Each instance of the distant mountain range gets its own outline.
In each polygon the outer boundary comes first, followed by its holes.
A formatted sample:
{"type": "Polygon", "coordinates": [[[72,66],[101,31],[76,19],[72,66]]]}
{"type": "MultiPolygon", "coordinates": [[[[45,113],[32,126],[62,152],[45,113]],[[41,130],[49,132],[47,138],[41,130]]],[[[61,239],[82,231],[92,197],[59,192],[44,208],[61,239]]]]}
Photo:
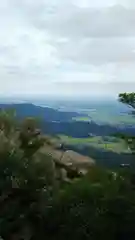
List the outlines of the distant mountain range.
{"type": "MultiPolygon", "coordinates": [[[[18,117],[20,118],[24,118],[29,116],[34,117],[38,117],[42,119],[44,121],[51,121],[49,122],[56,121],[68,121],[72,120],[73,117],[77,117],[81,116],[83,115],[75,112],[62,112],[49,107],[43,107],[37,106],[33,104],[25,103],[21,103],[19,104],[0,104],[0,108],[5,109],[12,108],[10,109],[15,109],[18,117]]],[[[84,117],[86,114],[83,114],[84,117]]]]}
{"type": "MultiPolygon", "coordinates": [[[[89,114],[84,111],[79,112],[77,111],[70,111],[68,107],[67,112],[65,107],[64,112],[58,108],[43,107],[28,103],[8,104],[1,103],[0,108],[5,109],[15,109],[17,116],[18,120],[21,120],[27,117],[37,117],[41,119],[41,128],[44,133],[50,135],[55,138],[56,135],[63,135],[72,137],[73,139],[76,138],[81,139],[81,143],[72,145],[73,144],[64,144],[65,150],[72,150],[77,152],[83,155],[90,157],[94,159],[98,165],[109,168],[115,168],[120,166],[120,164],[126,163],[130,163],[134,168],[134,158],[131,154],[125,153],[119,153],[112,151],[98,148],[98,140],[97,142],[97,146],[93,146],[89,144],[85,144],[84,138],[88,138],[93,135],[95,138],[99,138],[95,136],[101,136],[102,137],[112,135],[119,132],[135,135],[135,126],[129,126],[125,124],[113,124],[101,123],[100,118],[101,115],[99,113],[99,121],[93,121],[89,119],[88,121],[74,120],[77,118],[87,118],[89,114]]],[[[116,110],[114,106],[112,108],[114,112],[126,111],[126,110],[122,108],[118,109],[119,107],[116,110]]],[[[102,112],[103,107],[105,110],[105,106],[101,104],[101,108],[98,104],[97,111],[102,112]]],[[[111,112],[110,106],[108,108],[110,112],[111,112]]]]}
{"type": "Polygon", "coordinates": [[[88,115],[84,113],[79,113],[74,111],[68,112],[64,111],[60,111],[52,108],[36,106],[32,104],[23,103],[21,104],[0,104],[0,108],[5,109],[9,108],[14,109],[16,110],[17,116],[18,119],[22,119],[29,116],[34,117],[38,117],[42,120],[41,123],[41,127],[44,133],[57,135],[58,134],[62,134],[78,138],[85,138],[91,135],[91,134],[97,136],[104,136],[113,134],[121,131],[124,133],[134,134],[135,136],[135,127],[129,126],[120,126],[114,125],[114,126],[107,124],[99,124],[93,121],[74,121],[73,118],[80,117],[85,117],[88,115]]]}

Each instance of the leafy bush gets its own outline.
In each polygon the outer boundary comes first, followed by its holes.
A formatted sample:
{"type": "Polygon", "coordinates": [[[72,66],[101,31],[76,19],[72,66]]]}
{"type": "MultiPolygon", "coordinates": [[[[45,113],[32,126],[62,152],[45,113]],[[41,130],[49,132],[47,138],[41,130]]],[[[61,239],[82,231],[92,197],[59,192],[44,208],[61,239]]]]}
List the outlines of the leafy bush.
{"type": "Polygon", "coordinates": [[[54,170],[52,160],[49,156],[43,155],[38,153],[38,151],[43,144],[42,136],[37,131],[34,119],[26,119],[23,124],[19,125],[15,120],[14,116],[10,113],[6,111],[1,111],[0,116],[0,235],[6,239],[10,239],[14,232],[19,234],[23,234],[27,226],[30,232],[33,232],[37,223],[42,215],[42,205],[47,207],[48,203],[51,198],[52,193],[54,186],[54,170]]]}
{"type": "Polygon", "coordinates": [[[86,177],[75,182],[70,186],[65,187],[65,188],[58,196],[53,203],[50,211],[46,220],[46,226],[48,239],[134,239],[135,235],[135,192],[131,186],[130,173],[118,172],[116,176],[109,172],[96,168],[91,170],[90,174],[86,177]]]}

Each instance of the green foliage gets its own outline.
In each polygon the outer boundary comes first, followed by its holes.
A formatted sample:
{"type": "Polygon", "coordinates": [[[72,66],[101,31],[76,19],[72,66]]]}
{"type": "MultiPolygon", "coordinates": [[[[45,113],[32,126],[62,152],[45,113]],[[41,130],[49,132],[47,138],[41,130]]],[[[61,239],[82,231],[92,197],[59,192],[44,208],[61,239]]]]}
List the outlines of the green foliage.
{"type": "Polygon", "coordinates": [[[7,136],[12,133],[14,129],[16,124],[15,117],[15,111],[11,110],[8,110],[4,111],[6,110],[1,110],[0,113],[0,130],[5,132],[3,133],[7,136]]]}
{"type": "MultiPolygon", "coordinates": [[[[11,156],[7,155],[1,156],[0,167],[0,191],[1,195],[0,202],[0,221],[1,231],[3,235],[11,233],[14,227],[18,226],[20,229],[24,227],[25,222],[31,214],[36,214],[39,210],[40,206],[39,202],[41,201],[41,194],[45,195],[47,190],[49,193],[49,187],[47,179],[47,175],[45,173],[43,166],[43,162],[29,161],[23,158],[19,155],[13,155],[11,156]]],[[[46,161],[45,157],[43,161],[46,161]]],[[[48,199],[48,195],[47,197],[46,201],[48,199]]]]}
{"type": "Polygon", "coordinates": [[[57,198],[54,202],[52,207],[49,213],[46,222],[47,229],[51,229],[47,233],[50,239],[119,239],[134,239],[135,235],[134,225],[135,223],[135,210],[134,206],[135,200],[135,192],[131,186],[131,173],[119,172],[116,174],[97,168],[93,168],[90,172],[89,175],[80,180],[76,181],[71,185],[66,187],[62,192],[60,192],[57,198]]]}
{"type": "Polygon", "coordinates": [[[40,148],[44,143],[42,136],[36,126],[36,121],[33,119],[25,119],[21,124],[16,121],[15,116],[12,112],[2,110],[0,113],[0,233],[4,238],[9,240],[13,233],[14,232],[22,233],[27,225],[29,229],[33,231],[37,222],[39,222],[40,217],[42,214],[42,206],[44,201],[44,207],[48,205],[48,201],[50,200],[54,187],[54,170],[51,157],[45,155],[45,154],[41,156],[38,152],[40,148]]]}
{"type": "Polygon", "coordinates": [[[132,107],[135,108],[135,93],[133,92],[131,93],[120,93],[119,96],[119,101],[132,107]]]}
{"type": "MultiPolygon", "coordinates": [[[[131,93],[120,93],[119,96],[119,101],[125,104],[131,106],[134,110],[135,108],[135,93],[133,92],[131,93]]],[[[135,136],[129,135],[127,135],[119,133],[118,135],[117,133],[117,136],[125,141],[125,142],[132,152],[132,154],[135,154],[135,136]]]]}
{"type": "Polygon", "coordinates": [[[115,138],[113,137],[115,136],[105,136],[107,137],[98,136],[83,138],[75,138],[68,136],[64,135],[60,135],[61,141],[66,144],[75,145],[83,145],[92,146],[99,149],[107,150],[120,153],[125,152],[125,145],[122,140],[117,138],[117,134],[115,138]]]}

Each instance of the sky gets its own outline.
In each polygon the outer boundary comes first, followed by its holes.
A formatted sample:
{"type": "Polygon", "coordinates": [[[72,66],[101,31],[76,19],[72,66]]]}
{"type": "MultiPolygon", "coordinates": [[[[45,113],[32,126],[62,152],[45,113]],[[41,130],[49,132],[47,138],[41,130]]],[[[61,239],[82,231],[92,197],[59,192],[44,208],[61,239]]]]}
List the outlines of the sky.
{"type": "Polygon", "coordinates": [[[90,96],[94,96],[98,97],[105,96],[117,96],[119,92],[131,92],[135,91],[135,0],[41,0],[5,0],[0,2],[0,30],[1,34],[0,41],[0,96],[48,96],[77,96],[81,97],[90,96]]]}

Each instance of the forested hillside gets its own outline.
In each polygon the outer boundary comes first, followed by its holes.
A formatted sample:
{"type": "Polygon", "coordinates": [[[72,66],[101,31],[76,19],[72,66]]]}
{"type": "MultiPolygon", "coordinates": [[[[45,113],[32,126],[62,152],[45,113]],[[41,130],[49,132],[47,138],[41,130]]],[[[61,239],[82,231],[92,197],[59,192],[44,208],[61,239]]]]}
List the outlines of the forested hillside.
{"type": "MultiPolygon", "coordinates": [[[[94,164],[92,159],[87,173],[82,173],[69,161],[66,167],[62,162],[65,150],[62,144],[59,150],[54,150],[55,147],[50,139],[39,130],[38,122],[32,118],[28,118],[18,122],[15,111],[7,110],[0,111],[0,234],[1,238],[6,240],[15,239],[49,239],[53,240],[74,239],[84,240],[90,239],[94,240],[107,239],[135,239],[135,174],[134,167],[129,165],[123,165],[112,170],[107,168],[102,168],[94,164]],[[51,154],[47,154],[48,150],[52,149],[51,154]],[[56,152],[57,154],[57,162],[56,159],[56,152]]],[[[117,137],[122,138],[130,149],[134,158],[135,143],[134,136],[119,133],[117,137]]],[[[135,94],[123,94],[119,96],[119,100],[134,107],[135,99],[135,94]]],[[[80,155],[74,155],[77,161],[84,160],[80,155]]]]}

